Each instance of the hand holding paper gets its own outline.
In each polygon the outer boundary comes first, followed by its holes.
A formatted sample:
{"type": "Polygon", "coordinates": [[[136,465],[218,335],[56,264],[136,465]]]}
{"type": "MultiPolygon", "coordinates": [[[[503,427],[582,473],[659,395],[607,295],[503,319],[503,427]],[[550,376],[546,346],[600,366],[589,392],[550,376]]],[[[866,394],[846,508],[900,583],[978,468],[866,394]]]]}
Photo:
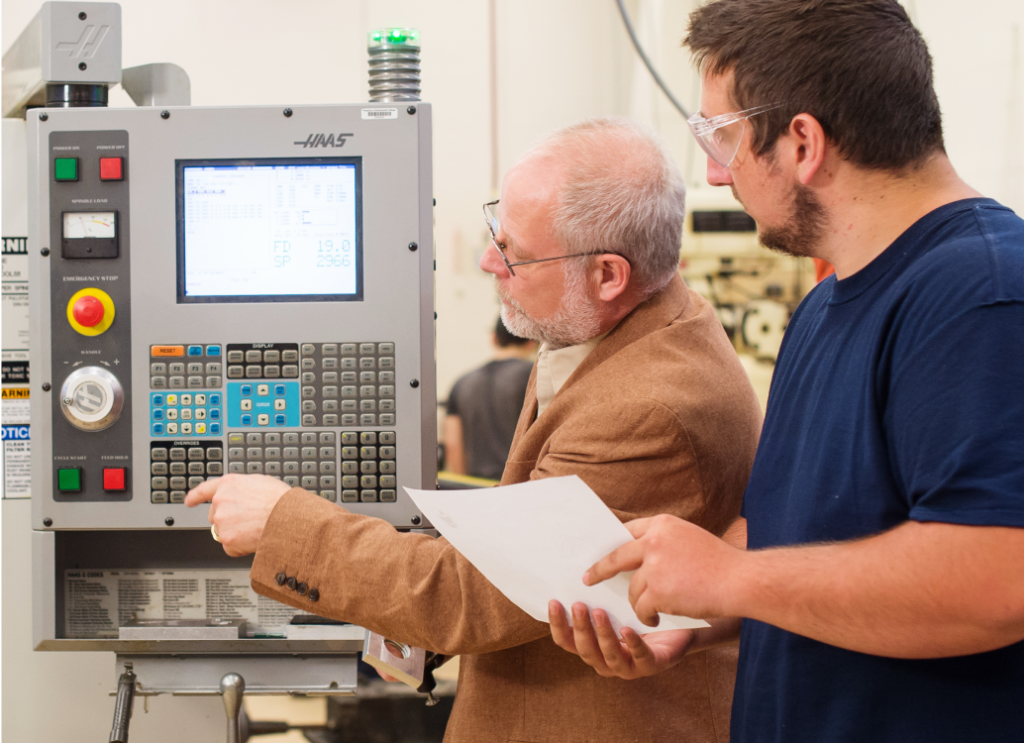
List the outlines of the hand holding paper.
{"type": "MultiPolygon", "coordinates": [[[[537,620],[548,622],[548,603],[553,597],[567,607],[579,602],[593,609],[603,609],[616,635],[625,626],[639,633],[650,632],[630,607],[628,592],[631,573],[621,573],[596,585],[583,585],[582,574],[607,554],[633,540],[628,530],[581,479],[575,476],[544,479],[503,487],[474,490],[438,491],[406,490],[427,518],[441,531],[448,541],[508,598],[537,620]]],[[[704,621],[680,616],[660,615],[659,629],[686,629],[709,626],[704,621]]]]}

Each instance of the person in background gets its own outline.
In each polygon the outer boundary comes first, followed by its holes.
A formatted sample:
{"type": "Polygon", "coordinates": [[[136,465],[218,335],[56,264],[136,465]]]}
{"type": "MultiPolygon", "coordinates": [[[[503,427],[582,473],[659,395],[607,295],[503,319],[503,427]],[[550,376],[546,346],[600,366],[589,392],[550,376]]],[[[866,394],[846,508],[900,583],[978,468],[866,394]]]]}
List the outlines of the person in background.
{"type": "Polygon", "coordinates": [[[533,366],[534,341],[514,335],[508,331],[499,317],[492,335],[492,344],[495,348],[494,358],[483,366],[466,374],[457,380],[449,394],[444,429],[445,467],[447,472],[497,480],[501,479],[525,397],[528,382],[533,366]]]}

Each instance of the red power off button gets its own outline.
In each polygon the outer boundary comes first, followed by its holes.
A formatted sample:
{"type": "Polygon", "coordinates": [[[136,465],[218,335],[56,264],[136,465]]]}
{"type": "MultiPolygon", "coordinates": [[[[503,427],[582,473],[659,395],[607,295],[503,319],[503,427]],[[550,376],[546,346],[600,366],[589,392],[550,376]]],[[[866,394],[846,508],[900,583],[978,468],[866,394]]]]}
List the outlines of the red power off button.
{"type": "Polygon", "coordinates": [[[119,157],[114,157],[110,158],[100,158],[100,179],[104,181],[118,181],[123,180],[123,158],[119,157]]]}
{"type": "Polygon", "coordinates": [[[122,492],[126,490],[126,468],[103,468],[103,490],[110,492],[122,492]]]}

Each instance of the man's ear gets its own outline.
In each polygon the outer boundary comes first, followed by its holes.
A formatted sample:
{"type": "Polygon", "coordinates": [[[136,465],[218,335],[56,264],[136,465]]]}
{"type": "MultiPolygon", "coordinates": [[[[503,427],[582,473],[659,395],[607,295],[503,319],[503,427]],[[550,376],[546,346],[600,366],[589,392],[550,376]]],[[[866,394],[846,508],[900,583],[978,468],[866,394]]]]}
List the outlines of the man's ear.
{"type": "Polygon", "coordinates": [[[631,274],[631,265],[626,258],[612,253],[598,254],[595,258],[595,270],[599,272],[599,279],[598,296],[601,301],[610,302],[616,299],[626,292],[631,274]]]}
{"type": "Polygon", "coordinates": [[[800,183],[805,186],[810,184],[821,168],[826,154],[827,138],[821,125],[816,118],[806,113],[801,113],[793,117],[785,136],[788,141],[787,149],[791,154],[791,164],[800,183]]]}

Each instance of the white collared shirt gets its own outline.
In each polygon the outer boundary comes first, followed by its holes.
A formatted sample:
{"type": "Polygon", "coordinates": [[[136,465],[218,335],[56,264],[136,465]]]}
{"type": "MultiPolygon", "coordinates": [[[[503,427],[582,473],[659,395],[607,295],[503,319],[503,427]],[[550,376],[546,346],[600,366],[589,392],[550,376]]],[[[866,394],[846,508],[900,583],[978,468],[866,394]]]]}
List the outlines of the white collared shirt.
{"type": "Polygon", "coordinates": [[[538,355],[536,388],[538,403],[538,416],[542,414],[565,383],[579,366],[604,338],[606,333],[583,343],[558,349],[550,349],[546,343],[541,348],[538,355]]]}

